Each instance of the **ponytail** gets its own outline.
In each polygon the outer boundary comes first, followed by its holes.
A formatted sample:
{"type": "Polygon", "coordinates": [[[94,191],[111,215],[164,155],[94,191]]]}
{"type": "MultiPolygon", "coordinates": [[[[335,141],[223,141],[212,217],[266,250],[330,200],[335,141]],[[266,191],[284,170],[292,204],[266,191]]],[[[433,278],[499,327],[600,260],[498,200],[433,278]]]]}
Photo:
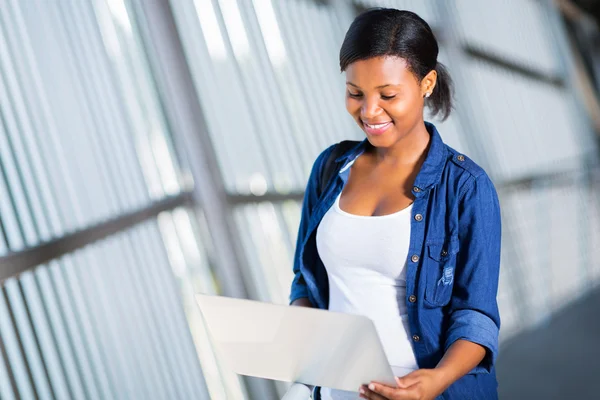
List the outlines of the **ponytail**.
{"type": "Polygon", "coordinates": [[[446,67],[441,62],[436,62],[435,70],[437,73],[437,80],[436,85],[431,95],[427,100],[427,104],[431,111],[432,117],[441,114],[441,119],[443,120],[447,119],[450,114],[453,107],[453,98],[454,84],[446,67]]]}

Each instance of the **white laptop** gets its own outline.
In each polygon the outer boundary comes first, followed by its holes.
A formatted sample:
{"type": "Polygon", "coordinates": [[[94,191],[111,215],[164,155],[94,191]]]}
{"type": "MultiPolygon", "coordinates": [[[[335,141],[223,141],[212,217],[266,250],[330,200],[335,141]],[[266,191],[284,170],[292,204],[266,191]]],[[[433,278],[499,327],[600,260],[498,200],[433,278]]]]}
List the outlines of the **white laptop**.
{"type": "Polygon", "coordinates": [[[196,299],[218,352],[229,367],[238,374],[283,381],[293,382],[357,392],[360,385],[375,381],[396,387],[394,376],[385,354],[374,325],[367,317],[309,308],[273,304],[249,300],[197,294],[196,299]]]}

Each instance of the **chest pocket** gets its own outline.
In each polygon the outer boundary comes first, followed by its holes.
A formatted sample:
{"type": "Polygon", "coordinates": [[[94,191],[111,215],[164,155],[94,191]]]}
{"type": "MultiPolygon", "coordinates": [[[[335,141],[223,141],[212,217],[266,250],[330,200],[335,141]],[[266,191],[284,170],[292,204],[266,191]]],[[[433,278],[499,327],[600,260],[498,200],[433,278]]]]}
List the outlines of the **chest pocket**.
{"type": "Polygon", "coordinates": [[[426,287],[425,294],[425,302],[435,306],[443,306],[449,303],[451,298],[454,281],[454,276],[456,265],[457,254],[459,250],[459,244],[458,237],[453,237],[445,241],[437,241],[426,244],[427,252],[427,256],[424,261],[426,287]]]}

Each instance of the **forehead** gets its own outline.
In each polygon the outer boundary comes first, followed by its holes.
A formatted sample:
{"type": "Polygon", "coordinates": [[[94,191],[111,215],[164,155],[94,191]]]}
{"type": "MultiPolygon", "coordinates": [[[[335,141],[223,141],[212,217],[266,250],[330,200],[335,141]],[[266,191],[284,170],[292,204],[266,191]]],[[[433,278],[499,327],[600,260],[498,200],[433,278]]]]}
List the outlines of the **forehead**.
{"type": "Polygon", "coordinates": [[[398,85],[417,84],[416,76],[408,69],[408,65],[405,59],[392,56],[381,56],[353,62],[346,68],[346,75],[347,81],[365,89],[374,88],[383,85],[398,85]]]}

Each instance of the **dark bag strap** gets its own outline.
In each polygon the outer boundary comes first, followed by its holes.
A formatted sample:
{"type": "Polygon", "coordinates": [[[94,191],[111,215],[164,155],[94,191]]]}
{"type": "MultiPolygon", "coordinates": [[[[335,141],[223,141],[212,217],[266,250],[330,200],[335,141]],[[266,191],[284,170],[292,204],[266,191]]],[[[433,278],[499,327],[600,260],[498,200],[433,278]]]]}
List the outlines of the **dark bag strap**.
{"type": "Polygon", "coordinates": [[[340,142],[336,144],[326,161],[322,169],[319,184],[319,197],[324,192],[333,177],[336,173],[338,169],[335,160],[353,147],[357,145],[359,141],[346,140],[340,142]]]}

